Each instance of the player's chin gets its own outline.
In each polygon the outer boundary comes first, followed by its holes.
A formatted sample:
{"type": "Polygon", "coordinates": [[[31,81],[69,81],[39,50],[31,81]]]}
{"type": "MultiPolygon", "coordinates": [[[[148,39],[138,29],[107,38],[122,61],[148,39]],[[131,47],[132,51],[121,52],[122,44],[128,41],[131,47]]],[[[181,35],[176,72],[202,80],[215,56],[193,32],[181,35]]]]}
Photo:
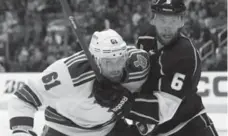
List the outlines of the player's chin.
{"type": "Polygon", "coordinates": [[[121,78],[121,74],[117,74],[119,75],[109,75],[108,79],[112,81],[113,82],[120,82],[121,78]]]}
{"type": "Polygon", "coordinates": [[[169,36],[171,37],[163,37],[162,35],[161,39],[163,44],[167,44],[170,43],[173,37],[169,36]]]}

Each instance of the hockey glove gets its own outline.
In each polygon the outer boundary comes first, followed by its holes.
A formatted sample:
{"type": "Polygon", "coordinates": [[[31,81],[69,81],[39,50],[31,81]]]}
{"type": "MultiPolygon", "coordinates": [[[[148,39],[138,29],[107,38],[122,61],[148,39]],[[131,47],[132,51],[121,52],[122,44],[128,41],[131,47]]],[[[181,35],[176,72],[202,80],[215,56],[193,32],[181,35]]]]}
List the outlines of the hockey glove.
{"type": "Polygon", "coordinates": [[[137,40],[136,46],[138,49],[142,49],[150,53],[151,51],[155,51],[155,53],[158,49],[157,48],[157,39],[155,38],[155,34],[156,30],[155,27],[150,27],[148,31],[147,29],[147,33],[142,35],[143,36],[139,36],[137,40]]]}
{"type": "Polygon", "coordinates": [[[155,126],[154,124],[146,124],[138,122],[136,122],[135,125],[136,125],[139,132],[142,136],[146,136],[152,132],[155,126]]]}
{"type": "Polygon", "coordinates": [[[28,129],[26,126],[26,128],[22,126],[20,127],[18,127],[12,130],[12,136],[37,136],[37,134],[33,131],[31,130],[33,129],[28,129]]]}
{"type": "Polygon", "coordinates": [[[110,112],[114,112],[116,116],[116,120],[117,119],[121,118],[129,113],[133,104],[134,100],[133,96],[130,91],[125,88],[121,85],[117,83],[113,83],[108,80],[104,80],[101,82],[95,80],[93,87],[93,94],[97,103],[104,107],[108,107],[110,112]]]}

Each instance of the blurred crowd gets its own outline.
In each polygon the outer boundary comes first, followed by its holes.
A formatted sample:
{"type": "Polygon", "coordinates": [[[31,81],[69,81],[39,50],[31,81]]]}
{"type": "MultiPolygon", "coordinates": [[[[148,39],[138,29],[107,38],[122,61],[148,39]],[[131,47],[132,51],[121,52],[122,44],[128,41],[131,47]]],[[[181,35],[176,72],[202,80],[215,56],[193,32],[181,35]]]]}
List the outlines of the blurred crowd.
{"type": "Polygon", "coordinates": [[[188,9],[186,21],[183,31],[186,35],[192,39],[195,45],[199,50],[202,57],[202,70],[207,71],[227,71],[227,1],[225,0],[198,0],[194,1],[189,1],[188,5],[188,9]]]}
{"type": "MultiPolygon", "coordinates": [[[[49,65],[58,59],[71,55],[77,51],[81,50],[79,45],[72,34],[69,22],[65,20],[58,0],[0,0],[0,30],[0,71],[13,72],[39,72],[43,70],[49,65]]],[[[85,39],[87,45],[94,31],[110,28],[114,29],[120,33],[128,44],[134,45],[138,35],[148,27],[151,14],[148,12],[149,8],[148,0],[68,0],[85,39]]],[[[188,10],[186,20],[186,24],[182,31],[195,42],[196,45],[202,55],[203,61],[203,70],[219,71],[223,71],[227,70],[227,49],[226,44],[227,34],[227,15],[226,0],[187,0],[188,10]]]]}

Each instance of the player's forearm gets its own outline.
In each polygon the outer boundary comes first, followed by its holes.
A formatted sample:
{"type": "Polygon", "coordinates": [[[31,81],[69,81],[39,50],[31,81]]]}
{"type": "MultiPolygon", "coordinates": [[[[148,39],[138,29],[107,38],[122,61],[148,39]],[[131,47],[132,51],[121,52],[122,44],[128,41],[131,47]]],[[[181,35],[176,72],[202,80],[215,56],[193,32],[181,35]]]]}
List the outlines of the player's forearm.
{"type": "Polygon", "coordinates": [[[33,126],[33,122],[34,114],[36,110],[35,108],[28,103],[24,101],[17,97],[15,97],[10,100],[8,109],[9,113],[10,129],[17,129],[17,127],[23,126],[25,129],[34,127],[33,126]]]}
{"type": "Polygon", "coordinates": [[[140,122],[148,124],[160,124],[165,122],[171,119],[174,115],[180,105],[182,100],[180,99],[179,98],[167,93],[159,91],[157,91],[152,94],[140,94],[137,96],[136,97],[135,102],[132,109],[130,113],[126,118],[127,118],[140,122]]]}
{"type": "Polygon", "coordinates": [[[144,123],[149,124],[158,124],[159,122],[159,107],[158,100],[156,96],[152,94],[148,95],[148,94],[139,94],[135,96],[135,103],[133,105],[132,109],[129,114],[126,118],[128,118],[135,121],[144,123]]]}

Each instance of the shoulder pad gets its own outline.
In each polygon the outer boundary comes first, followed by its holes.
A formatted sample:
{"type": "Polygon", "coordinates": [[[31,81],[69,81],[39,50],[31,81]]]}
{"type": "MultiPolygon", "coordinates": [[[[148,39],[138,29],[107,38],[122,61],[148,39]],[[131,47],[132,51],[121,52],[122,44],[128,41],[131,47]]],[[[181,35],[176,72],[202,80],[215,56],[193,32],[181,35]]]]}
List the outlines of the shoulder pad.
{"type": "Polygon", "coordinates": [[[191,40],[183,35],[181,35],[177,43],[175,44],[178,44],[173,47],[177,49],[174,49],[175,52],[173,53],[175,54],[182,58],[185,57],[190,57],[194,58],[196,54],[198,57],[198,51],[194,45],[191,40]]]}
{"type": "Polygon", "coordinates": [[[128,82],[133,80],[135,81],[143,79],[146,77],[149,71],[150,66],[149,55],[146,51],[139,49],[134,49],[127,52],[129,53],[128,57],[129,57],[127,61],[125,69],[126,71],[126,80],[124,81],[128,80],[128,82]]]}

